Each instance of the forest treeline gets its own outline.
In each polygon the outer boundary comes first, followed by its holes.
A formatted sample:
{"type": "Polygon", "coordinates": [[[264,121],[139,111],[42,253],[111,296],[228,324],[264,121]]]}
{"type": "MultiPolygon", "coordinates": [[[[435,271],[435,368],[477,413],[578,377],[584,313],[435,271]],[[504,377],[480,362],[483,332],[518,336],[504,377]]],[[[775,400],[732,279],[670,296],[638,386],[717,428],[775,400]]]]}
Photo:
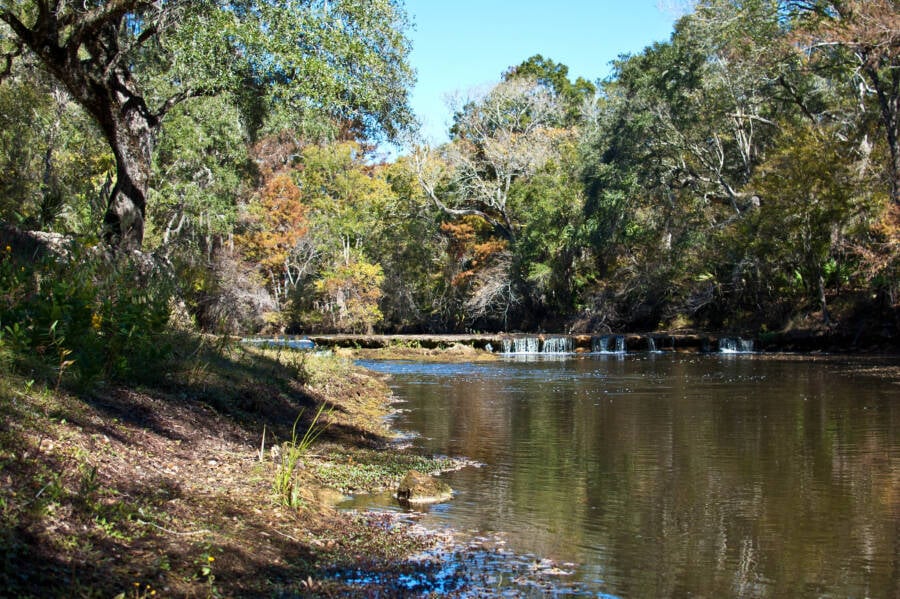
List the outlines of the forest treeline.
{"type": "Polygon", "coordinates": [[[677,21],[670,39],[616,60],[611,77],[595,81],[570,78],[567,67],[539,54],[510,67],[491,89],[459,98],[446,144],[422,143],[406,102],[414,77],[408,65],[407,18],[400,2],[56,2],[0,1],[0,219],[9,231],[61,233],[76,241],[77,268],[102,259],[94,246],[119,249],[76,283],[56,260],[36,274],[9,245],[3,255],[0,316],[7,340],[41,335],[47,347],[65,333],[134,342],[134,330],[165,326],[161,306],[175,297],[193,321],[205,330],[236,332],[449,332],[471,330],[607,331],[700,328],[765,332],[796,326],[864,328],[874,335],[897,336],[900,299],[900,8],[895,0],[703,0],[677,21]],[[125,257],[136,248],[152,253],[163,276],[141,277],[125,257]],[[404,149],[388,159],[381,149],[391,139],[404,149]]]}

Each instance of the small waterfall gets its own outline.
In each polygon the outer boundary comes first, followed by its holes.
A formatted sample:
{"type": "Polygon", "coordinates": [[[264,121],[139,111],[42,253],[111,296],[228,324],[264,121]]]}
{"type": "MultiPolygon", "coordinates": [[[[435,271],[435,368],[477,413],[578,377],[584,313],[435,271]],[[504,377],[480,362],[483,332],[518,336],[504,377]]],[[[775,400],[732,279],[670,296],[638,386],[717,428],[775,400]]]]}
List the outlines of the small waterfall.
{"type": "Polygon", "coordinates": [[[242,339],[242,343],[246,343],[252,345],[269,348],[286,347],[293,349],[304,350],[311,350],[316,348],[316,344],[311,340],[305,337],[299,339],[286,337],[279,338],[246,338],[242,339]]]}
{"type": "Polygon", "coordinates": [[[538,337],[527,336],[527,337],[504,338],[502,341],[502,353],[511,354],[538,353],[539,349],[540,341],[538,337]]]}
{"type": "Polygon", "coordinates": [[[720,338],[718,343],[720,353],[752,353],[754,350],[754,343],[752,339],[730,338],[720,338]]]}
{"type": "Polygon", "coordinates": [[[652,336],[648,336],[647,339],[647,343],[648,351],[651,352],[656,352],[657,350],[655,340],[652,336]]]}
{"type": "Polygon", "coordinates": [[[591,341],[591,351],[595,353],[625,353],[626,349],[625,341],[625,337],[620,335],[604,335],[593,337],[591,341]]]}
{"type": "Polygon", "coordinates": [[[556,336],[554,337],[546,337],[543,342],[542,351],[544,353],[570,353],[574,352],[575,343],[572,337],[556,336]]]}

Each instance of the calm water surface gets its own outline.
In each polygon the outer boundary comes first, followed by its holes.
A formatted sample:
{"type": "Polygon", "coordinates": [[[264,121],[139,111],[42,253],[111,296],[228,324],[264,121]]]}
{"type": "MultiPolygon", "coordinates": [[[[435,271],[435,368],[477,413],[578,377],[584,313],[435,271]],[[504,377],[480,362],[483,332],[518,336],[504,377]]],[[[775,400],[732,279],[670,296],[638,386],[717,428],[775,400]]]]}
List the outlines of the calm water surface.
{"type": "Polygon", "coordinates": [[[430,508],[425,524],[485,534],[502,533],[512,550],[576,564],[574,579],[593,592],[626,597],[900,597],[900,387],[868,375],[846,361],[715,355],[632,354],[575,356],[564,359],[515,359],[489,364],[439,364],[364,361],[366,367],[388,373],[402,410],[395,427],[416,434],[415,443],[427,452],[472,458],[484,464],[444,476],[457,493],[451,502],[430,508]]]}

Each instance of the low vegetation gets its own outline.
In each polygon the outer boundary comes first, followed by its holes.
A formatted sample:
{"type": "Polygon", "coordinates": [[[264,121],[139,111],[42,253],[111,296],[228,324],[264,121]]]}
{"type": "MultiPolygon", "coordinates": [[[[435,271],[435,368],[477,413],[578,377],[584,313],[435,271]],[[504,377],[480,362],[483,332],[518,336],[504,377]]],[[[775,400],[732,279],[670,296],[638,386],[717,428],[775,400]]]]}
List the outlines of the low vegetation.
{"type": "Polygon", "coordinates": [[[344,490],[391,487],[410,465],[438,471],[451,464],[384,448],[391,441],[385,423],[388,392],[383,382],[358,370],[344,359],[282,350],[256,350],[219,339],[186,336],[169,340],[178,350],[165,367],[136,385],[110,381],[85,390],[74,372],[63,373],[61,385],[55,376],[36,378],[5,372],[0,379],[0,511],[3,523],[0,532],[0,587],[14,596],[255,596],[306,595],[338,596],[350,589],[335,573],[350,567],[371,570],[374,588],[390,589],[407,566],[405,559],[431,542],[383,516],[339,514],[328,504],[344,490]],[[284,471],[283,455],[296,451],[297,462],[284,471]],[[284,490],[273,483],[284,479],[284,490]]]}

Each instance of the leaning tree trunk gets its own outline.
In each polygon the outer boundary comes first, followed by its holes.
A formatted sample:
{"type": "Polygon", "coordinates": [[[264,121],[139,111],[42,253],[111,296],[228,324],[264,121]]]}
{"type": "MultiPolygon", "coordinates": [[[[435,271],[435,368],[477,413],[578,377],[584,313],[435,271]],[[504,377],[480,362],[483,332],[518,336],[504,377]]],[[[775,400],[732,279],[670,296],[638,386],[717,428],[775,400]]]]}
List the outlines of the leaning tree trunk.
{"type": "Polygon", "coordinates": [[[124,249],[140,249],[143,238],[146,201],[149,184],[153,143],[159,127],[159,116],[150,111],[128,68],[128,58],[120,43],[120,28],[125,26],[126,15],[151,2],[124,1],[83,3],[83,9],[64,9],[64,3],[43,1],[37,3],[31,17],[35,20],[30,26],[21,21],[14,10],[0,10],[0,19],[12,29],[18,39],[35,53],[41,64],[60,80],[74,99],[96,119],[115,156],[117,177],[105,214],[103,236],[112,246],[124,249]]]}
{"type": "Polygon", "coordinates": [[[103,236],[105,241],[114,247],[127,250],[141,248],[143,238],[147,195],[150,181],[152,152],[157,126],[156,118],[149,113],[142,101],[137,101],[133,98],[117,98],[103,106],[98,106],[94,113],[113,152],[116,162],[116,182],[111,192],[104,218],[103,236]]]}
{"type": "Polygon", "coordinates": [[[146,209],[146,199],[149,186],[150,170],[150,157],[145,148],[152,140],[152,136],[145,134],[135,139],[130,134],[113,148],[116,161],[116,182],[111,193],[104,218],[103,236],[105,241],[115,247],[122,249],[140,249],[143,240],[146,209]]]}
{"type": "Polygon", "coordinates": [[[112,247],[125,250],[141,249],[143,239],[147,197],[151,175],[153,148],[159,126],[159,119],[147,107],[142,97],[131,91],[128,74],[112,74],[109,86],[113,91],[105,93],[90,86],[68,86],[75,98],[96,120],[105,139],[112,150],[116,163],[116,180],[109,197],[105,214],[102,234],[104,241],[112,247]],[[83,93],[85,87],[90,93],[83,93]]]}

